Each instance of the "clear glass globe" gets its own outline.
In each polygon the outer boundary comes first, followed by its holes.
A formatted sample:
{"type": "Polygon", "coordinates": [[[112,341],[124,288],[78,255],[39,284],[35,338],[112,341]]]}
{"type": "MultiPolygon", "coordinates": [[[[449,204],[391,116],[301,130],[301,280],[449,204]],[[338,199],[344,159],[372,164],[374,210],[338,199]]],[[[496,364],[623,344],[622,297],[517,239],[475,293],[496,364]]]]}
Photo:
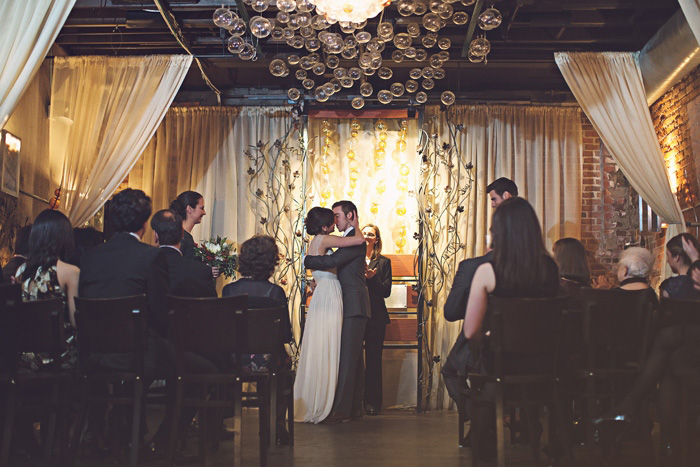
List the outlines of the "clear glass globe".
{"type": "Polygon", "coordinates": [[[382,90],[377,94],[377,98],[380,103],[384,104],[388,104],[393,101],[393,96],[391,92],[387,90],[382,90]]]}
{"type": "Polygon", "coordinates": [[[391,84],[390,91],[394,97],[401,97],[404,93],[405,92],[405,88],[403,84],[398,82],[391,84]]]}
{"type": "Polygon", "coordinates": [[[290,88],[287,93],[289,99],[293,101],[297,101],[300,97],[301,96],[301,92],[296,88],[290,88]]]}
{"type": "Polygon", "coordinates": [[[454,93],[450,91],[444,91],[441,95],[441,101],[444,105],[449,106],[454,104],[456,99],[454,93]]]}
{"type": "Polygon", "coordinates": [[[501,25],[502,21],[502,15],[497,9],[493,8],[489,8],[481,13],[478,18],[478,23],[479,27],[483,30],[491,30],[496,28],[501,25]]]}
{"type": "Polygon", "coordinates": [[[405,88],[406,92],[412,93],[416,92],[419,88],[419,83],[414,80],[410,79],[406,81],[405,88]]]}
{"type": "Polygon", "coordinates": [[[227,8],[222,7],[215,10],[213,14],[213,21],[216,26],[220,28],[228,29],[234,21],[234,14],[227,8]]]}
{"type": "Polygon", "coordinates": [[[373,93],[373,89],[372,85],[368,82],[365,82],[361,84],[360,88],[360,92],[362,96],[367,97],[371,96],[373,93]]]}
{"type": "Polygon", "coordinates": [[[424,92],[422,91],[417,93],[415,98],[418,103],[422,104],[426,102],[427,100],[427,94],[424,92]]]}
{"type": "Polygon", "coordinates": [[[361,97],[354,97],[356,98],[352,99],[351,104],[354,109],[360,109],[364,107],[365,103],[364,99],[361,97]]]}

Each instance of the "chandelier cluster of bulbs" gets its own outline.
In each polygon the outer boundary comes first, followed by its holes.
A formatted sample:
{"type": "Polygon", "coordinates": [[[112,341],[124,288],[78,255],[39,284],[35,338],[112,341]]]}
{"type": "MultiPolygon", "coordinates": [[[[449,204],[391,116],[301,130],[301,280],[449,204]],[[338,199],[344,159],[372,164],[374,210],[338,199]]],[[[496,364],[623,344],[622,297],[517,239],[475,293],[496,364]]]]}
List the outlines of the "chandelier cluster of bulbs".
{"type": "MultiPolygon", "coordinates": [[[[326,102],[336,93],[356,87],[358,96],[352,99],[352,108],[359,109],[365,105],[364,99],[375,94],[380,103],[387,104],[407,93],[419,104],[425,103],[437,80],[445,79],[446,73],[442,65],[450,59],[451,39],[439,36],[439,31],[450,22],[456,25],[466,25],[469,20],[469,13],[455,10],[453,5],[459,1],[463,6],[472,6],[477,0],[394,0],[399,15],[416,20],[395,24],[381,17],[375,30],[367,30],[367,19],[377,16],[392,0],[243,0],[260,15],[251,17],[248,25],[231,10],[222,6],[213,13],[214,25],[229,30],[228,50],[243,60],[257,60],[257,51],[253,41],[265,39],[286,44],[296,50],[284,58],[273,59],[268,66],[272,76],[287,78],[292,72],[292,67],[298,67],[293,74],[299,84],[288,89],[288,99],[298,101],[305,91],[319,102],[326,102]],[[409,80],[403,81],[393,80],[392,64],[413,60],[416,66],[409,71],[409,80]],[[263,15],[272,5],[277,11],[273,19],[263,15]],[[353,66],[341,67],[341,60],[351,61],[353,66]],[[394,49],[389,55],[387,44],[392,44],[394,49]],[[369,78],[373,76],[380,78],[372,84],[369,78]]],[[[483,34],[470,42],[468,59],[474,63],[485,63],[492,46],[483,34]]],[[[502,23],[502,14],[492,6],[480,13],[477,24],[484,31],[492,30],[502,23]]],[[[444,91],[441,96],[442,104],[451,105],[456,101],[452,91],[444,91]]]]}

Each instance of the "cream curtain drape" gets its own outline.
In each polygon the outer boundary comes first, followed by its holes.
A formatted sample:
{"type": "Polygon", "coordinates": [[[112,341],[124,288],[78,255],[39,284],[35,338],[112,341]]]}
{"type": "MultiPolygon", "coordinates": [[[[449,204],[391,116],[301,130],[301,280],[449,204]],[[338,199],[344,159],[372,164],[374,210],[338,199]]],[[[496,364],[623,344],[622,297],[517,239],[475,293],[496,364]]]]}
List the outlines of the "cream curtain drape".
{"type": "MultiPolygon", "coordinates": [[[[674,193],[676,188],[669,176],[651,118],[636,54],[627,52],[589,53],[560,52],[555,54],[555,60],[569,87],[596,130],[634,189],[669,226],[667,232],[667,239],[685,231],[684,220],[678,200],[674,193]]],[[[670,275],[670,268],[666,264],[662,279],[670,275]]]]}
{"type": "Polygon", "coordinates": [[[689,25],[695,37],[700,45],[700,0],[679,0],[679,3],[689,25]]]}
{"type": "MultiPolygon", "coordinates": [[[[142,189],[153,198],[153,211],[167,208],[172,200],[180,193],[187,190],[194,190],[203,195],[207,214],[199,225],[195,226],[192,233],[196,242],[219,235],[239,244],[260,231],[260,200],[250,193],[248,168],[252,165],[246,153],[260,141],[272,143],[286,134],[291,123],[288,107],[174,107],[167,112],[153,139],[143,153],[141,164],[129,175],[129,186],[142,189]]],[[[255,185],[253,190],[267,188],[263,182],[255,185]]]]}
{"type": "Polygon", "coordinates": [[[54,42],[76,0],[3,0],[0,4],[0,130],[4,126],[27,86],[39,68],[50,47],[54,42]]]}
{"type": "MultiPolygon", "coordinates": [[[[457,226],[463,246],[445,267],[447,286],[454,276],[459,261],[485,253],[486,240],[492,213],[485,186],[499,177],[509,177],[517,183],[520,196],[528,199],[535,209],[542,224],[545,240],[548,247],[561,237],[580,237],[580,214],[582,143],[581,117],[580,108],[561,107],[514,106],[456,106],[450,110],[452,123],[465,125],[456,134],[456,142],[460,150],[463,163],[471,162],[474,167],[474,182],[465,206],[465,212],[457,226]]],[[[462,322],[450,323],[444,320],[442,308],[450,288],[446,286],[436,291],[432,298],[433,310],[427,321],[425,335],[434,354],[441,355],[443,363],[462,328],[462,322]]],[[[440,142],[450,142],[449,132],[444,113],[436,107],[427,107],[426,112],[426,128],[428,133],[437,135],[440,142]]],[[[451,403],[440,377],[440,366],[435,364],[432,375],[433,379],[430,408],[450,408],[451,403]]],[[[437,194],[444,191],[438,186],[437,194]]],[[[448,245],[438,245],[439,249],[448,245]]]]}
{"type": "MultiPolygon", "coordinates": [[[[180,193],[187,190],[195,190],[203,195],[207,216],[191,231],[196,243],[219,235],[238,245],[257,233],[267,233],[261,221],[263,217],[272,220],[271,211],[281,214],[280,229],[284,231],[277,239],[281,254],[288,258],[294,258],[294,233],[298,206],[293,199],[303,200],[301,183],[283,189],[271,196],[276,177],[285,178],[282,173],[302,172],[302,159],[284,156],[275,164],[275,141],[280,140],[281,146],[297,148],[299,135],[288,107],[174,107],[169,110],[138,163],[129,175],[129,187],[143,190],[152,197],[154,211],[167,208],[172,200],[180,193]],[[250,159],[265,153],[266,163],[255,163],[250,159]],[[254,167],[260,168],[259,176],[254,179],[248,171],[254,167]],[[263,194],[260,198],[254,194],[258,189],[263,194]],[[258,146],[263,152],[256,151],[258,146]]],[[[292,323],[299,323],[300,296],[293,268],[285,273],[281,263],[273,280],[285,288],[289,299],[292,323]]],[[[153,239],[151,232],[147,232],[145,240],[152,243],[153,239]]],[[[217,283],[220,288],[224,283],[223,276],[217,283]]],[[[295,325],[297,336],[300,329],[295,325]]]]}
{"type": "Polygon", "coordinates": [[[129,172],[153,135],[175,96],[191,64],[192,57],[188,55],[113,57],[94,56],[86,57],[55,57],[54,62],[50,123],[50,156],[52,163],[52,178],[57,187],[60,182],[63,189],[61,209],[66,212],[73,225],[78,226],[90,219],[113,193],[129,172]]]}

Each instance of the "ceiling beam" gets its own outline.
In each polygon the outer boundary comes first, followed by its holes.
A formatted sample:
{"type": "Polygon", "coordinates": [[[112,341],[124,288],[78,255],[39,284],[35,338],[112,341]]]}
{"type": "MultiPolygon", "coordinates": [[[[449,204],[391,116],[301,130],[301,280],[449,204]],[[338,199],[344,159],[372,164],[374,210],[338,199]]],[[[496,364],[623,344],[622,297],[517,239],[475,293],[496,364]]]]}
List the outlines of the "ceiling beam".
{"type": "Polygon", "coordinates": [[[464,41],[461,53],[461,57],[465,58],[468,56],[469,48],[471,41],[478,23],[478,17],[481,12],[483,6],[484,0],[477,0],[472,15],[464,41]]]}

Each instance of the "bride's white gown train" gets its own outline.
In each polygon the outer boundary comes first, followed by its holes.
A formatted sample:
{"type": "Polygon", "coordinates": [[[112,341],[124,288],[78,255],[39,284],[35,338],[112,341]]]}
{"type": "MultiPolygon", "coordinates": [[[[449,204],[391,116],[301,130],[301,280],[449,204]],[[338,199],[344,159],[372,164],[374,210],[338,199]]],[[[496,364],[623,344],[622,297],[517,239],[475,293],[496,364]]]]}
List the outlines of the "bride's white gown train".
{"type": "MultiPolygon", "coordinates": [[[[312,271],[316,286],[307,313],[294,386],[294,417],[296,422],[320,423],[330,414],[333,404],[337,381],[340,351],[343,312],[342,311],[342,291],[336,273],[328,271],[312,271]]],[[[318,253],[321,238],[314,238],[309,246],[309,254],[318,253]]]]}

